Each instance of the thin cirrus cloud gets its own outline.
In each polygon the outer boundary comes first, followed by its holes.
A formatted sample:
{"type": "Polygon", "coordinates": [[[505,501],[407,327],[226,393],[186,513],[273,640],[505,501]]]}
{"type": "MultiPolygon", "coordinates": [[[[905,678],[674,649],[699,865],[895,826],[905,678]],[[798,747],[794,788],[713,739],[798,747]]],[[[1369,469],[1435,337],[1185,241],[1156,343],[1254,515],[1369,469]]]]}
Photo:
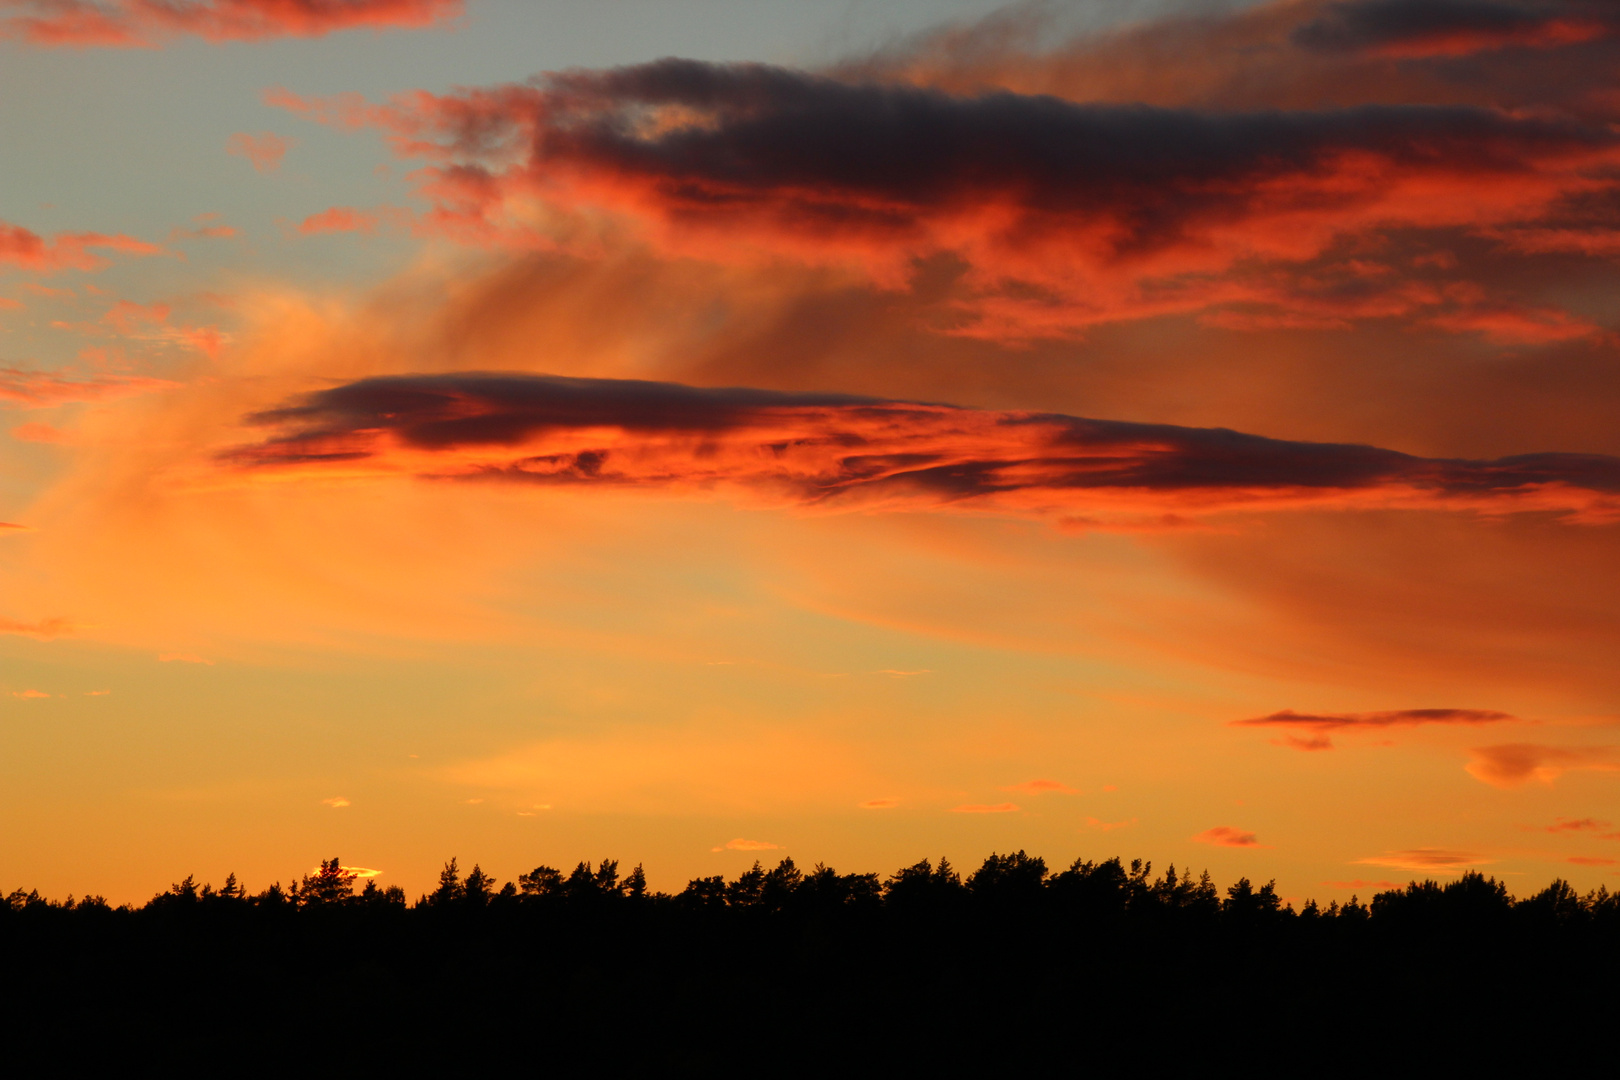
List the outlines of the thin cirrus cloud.
{"type": "Polygon", "coordinates": [[[1036,779],[1005,787],[1001,790],[1037,795],[1047,793],[1074,795],[1083,794],[1080,790],[1051,779],[1036,779]]]}
{"type": "Polygon", "coordinates": [[[1356,860],[1356,864],[1417,871],[1458,870],[1468,867],[1489,864],[1492,860],[1471,852],[1429,847],[1390,851],[1356,860]]]}
{"type": "Polygon", "coordinates": [[[1280,743],[1310,753],[1334,748],[1328,732],[1360,729],[1371,730],[1431,724],[1447,724],[1474,725],[1512,721],[1519,719],[1507,713],[1490,710],[1458,708],[1421,708],[1357,713],[1299,713],[1292,710],[1284,710],[1264,716],[1232,721],[1231,726],[1279,728],[1287,732],[1300,731],[1303,735],[1286,734],[1280,743]]]}
{"type": "Polygon", "coordinates": [[[1502,788],[1517,788],[1534,781],[1549,785],[1567,771],[1620,771],[1620,752],[1612,747],[1563,747],[1525,743],[1515,743],[1474,748],[1470,751],[1471,759],[1464,769],[1483,783],[1502,788]]]}
{"type": "Polygon", "coordinates": [[[761,851],[780,850],[781,846],[771,842],[741,838],[736,838],[727,842],[723,845],[712,848],[712,852],[731,851],[761,851]]]}
{"type": "Polygon", "coordinates": [[[1254,848],[1270,846],[1260,843],[1255,833],[1228,826],[1216,826],[1192,837],[1193,841],[1216,846],[1242,848],[1254,848]]]}
{"type": "Polygon", "coordinates": [[[465,0],[183,0],[0,0],[0,10],[18,13],[0,21],[0,35],[42,48],[153,47],[175,38],[194,37],[211,42],[254,41],[285,37],[317,38],[340,30],[425,28],[461,15],[465,0]]]}
{"type": "Polygon", "coordinates": [[[87,271],[98,270],[108,265],[110,260],[101,252],[108,251],[137,256],[157,255],[163,252],[162,247],[126,235],[89,232],[57,233],[48,240],[22,226],[0,221],[0,267],[9,266],[42,273],[51,273],[67,269],[87,271]]]}
{"type": "Polygon", "coordinates": [[[231,135],[225,146],[228,154],[246,159],[259,174],[266,174],[275,172],[295,140],[270,132],[255,133],[238,132],[231,135]]]}
{"type": "Polygon", "coordinates": [[[544,74],[529,83],[436,94],[415,91],[376,105],[352,95],[313,100],[277,88],[266,101],[332,126],[383,128],[402,156],[426,159],[417,192],[432,204],[418,225],[472,243],[521,247],[556,243],[557,235],[536,231],[528,204],[613,213],[641,221],[669,251],[728,261],[747,248],[810,261],[863,266],[886,285],[902,283],[919,259],[945,255],[961,261],[975,296],[961,300],[952,332],[1002,338],[1066,335],[1101,322],[1201,311],[1230,325],[1342,326],[1359,319],[1403,317],[1434,327],[1514,341],[1557,341],[1600,332],[1576,315],[1493,298],[1464,278],[1381,278],[1389,266],[1324,282],[1299,270],[1346,237],[1409,229],[1504,229],[1537,221],[1569,195],[1591,191],[1597,171],[1620,160],[1620,138],[1605,124],[1460,105],[1423,103],[1241,112],[1059,99],[1000,90],[967,93],[771,67],[669,59],[632,67],[544,74]]]}
{"type": "Polygon", "coordinates": [[[984,410],[826,394],[697,388],[671,383],[478,372],[379,377],[322,390],[248,417],[250,423],[274,430],[268,439],[221,453],[225,467],[409,475],[547,485],[745,490],[765,499],[802,507],[981,510],[1089,523],[1110,515],[1123,524],[1162,527],[1163,515],[1301,508],[1453,509],[1498,514],[1541,510],[1574,522],[1604,522],[1620,517],[1620,459],[1590,454],[1533,454],[1487,461],[1425,459],[1375,447],[1281,441],[1231,431],[1083,419],[1055,414],[984,410]]]}
{"type": "MultiPolygon", "coordinates": [[[[103,373],[80,378],[53,372],[0,368],[0,402],[31,408],[46,408],[73,403],[98,401],[175,388],[179,384],[166,380],[143,376],[103,373]]],[[[121,317],[127,317],[127,313],[119,312],[121,317]]]]}

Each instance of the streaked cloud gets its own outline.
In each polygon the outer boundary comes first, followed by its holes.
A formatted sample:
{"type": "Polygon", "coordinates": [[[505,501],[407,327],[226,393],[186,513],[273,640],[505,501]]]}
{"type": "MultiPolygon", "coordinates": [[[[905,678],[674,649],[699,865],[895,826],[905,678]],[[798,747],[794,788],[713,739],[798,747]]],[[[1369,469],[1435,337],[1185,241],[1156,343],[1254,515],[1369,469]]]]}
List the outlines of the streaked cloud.
{"type": "Polygon", "coordinates": [[[34,689],[26,689],[26,690],[10,692],[10,697],[21,699],[47,699],[51,697],[51,694],[34,689]]]}
{"type": "Polygon", "coordinates": [[[1264,716],[1230,722],[1232,726],[1270,727],[1303,730],[1305,735],[1286,735],[1273,742],[1303,751],[1320,751],[1333,749],[1333,744],[1327,732],[1354,729],[1380,730],[1389,728],[1433,724],[1474,725],[1518,720],[1510,714],[1489,710],[1457,708],[1425,708],[1357,713],[1302,713],[1286,710],[1264,716]]]}
{"type": "Polygon", "coordinates": [[[1485,865],[1495,861],[1472,852],[1427,847],[1385,852],[1381,855],[1354,860],[1356,864],[1417,871],[1432,870],[1459,870],[1467,867],[1485,865]]]}
{"type": "Polygon", "coordinates": [[[46,408],[70,403],[98,401],[170,389],[179,385],[171,381],[143,376],[112,373],[96,373],[81,377],[46,371],[0,368],[0,401],[32,408],[46,408]]]}
{"type": "MultiPolygon", "coordinates": [[[[1425,459],[1368,446],[1290,442],[1234,432],[819,394],[506,373],[382,376],[319,391],[247,418],[276,431],[268,440],[227,451],[220,460],[236,468],[362,471],[535,484],[749,489],[756,497],[808,506],[884,509],[973,509],[1049,516],[1111,514],[1125,520],[1166,513],[1210,513],[1292,507],[1457,509],[1499,514],[1531,510],[1556,513],[1577,522],[1620,518],[1620,458],[1589,454],[1532,454],[1487,461],[1425,459]]],[[[1410,710],[1354,717],[1260,718],[1259,722],[1339,726],[1462,721],[1494,715],[1471,710],[1410,710]]]]}
{"type": "Polygon", "coordinates": [[[47,640],[74,632],[75,626],[70,620],[60,617],[46,618],[31,622],[0,617],[0,634],[9,634],[47,640]]]}
{"type": "Polygon", "coordinates": [[[730,850],[735,851],[760,851],[781,850],[780,845],[765,841],[737,838],[727,842],[723,845],[712,848],[711,851],[717,852],[730,850]]]}
{"type": "Polygon", "coordinates": [[[0,22],[0,34],[38,48],[153,47],[177,38],[194,37],[210,42],[257,41],[282,37],[314,38],[350,29],[423,28],[461,15],[464,0],[163,0],[0,0],[0,12],[17,12],[0,22]]]}

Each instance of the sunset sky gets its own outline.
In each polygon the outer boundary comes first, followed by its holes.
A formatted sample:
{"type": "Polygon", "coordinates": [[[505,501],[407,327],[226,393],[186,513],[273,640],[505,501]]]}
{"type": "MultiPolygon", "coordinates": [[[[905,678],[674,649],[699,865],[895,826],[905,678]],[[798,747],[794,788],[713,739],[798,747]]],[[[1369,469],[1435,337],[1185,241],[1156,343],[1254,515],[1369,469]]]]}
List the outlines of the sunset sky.
{"type": "Polygon", "coordinates": [[[1297,905],[1480,868],[1522,893],[1561,875],[1582,889],[1620,883],[1620,12],[1606,0],[1339,0],[992,3],[975,0],[0,0],[0,886],[139,902],[187,874],[261,889],[334,855],[418,896],[452,855],[501,877],[608,856],[643,863],[655,889],[786,857],[855,872],[1025,848],[1055,864],[1118,855],[1267,880],[1297,905]]]}

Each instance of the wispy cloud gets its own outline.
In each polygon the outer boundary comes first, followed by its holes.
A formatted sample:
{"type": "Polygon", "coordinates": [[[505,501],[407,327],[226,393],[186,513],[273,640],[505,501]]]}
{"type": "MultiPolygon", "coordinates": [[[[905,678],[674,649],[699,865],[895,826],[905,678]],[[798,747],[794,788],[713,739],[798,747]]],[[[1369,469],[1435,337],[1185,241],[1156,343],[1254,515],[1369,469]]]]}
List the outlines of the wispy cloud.
{"type": "Polygon", "coordinates": [[[1008,813],[1018,811],[1021,807],[1010,802],[994,804],[984,804],[976,803],[962,804],[952,808],[950,812],[957,813],[980,814],[989,814],[1008,813]]]}
{"type": "Polygon", "coordinates": [[[1474,725],[1512,721],[1519,718],[1499,711],[1462,708],[1420,708],[1360,713],[1302,713],[1286,710],[1259,717],[1232,721],[1232,726],[1293,729],[1304,731],[1305,735],[1285,735],[1275,743],[1304,751],[1322,751],[1334,748],[1328,732],[1360,729],[1371,730],[1432,724],[1474,725]]]}
{"type": "Polygon", "coordinates": [[[10,696],[20,699],[46,699],[51,697],[51,694],[34,689],[27,689],[22,691],[15,691],[10,693],[10,696]]]}
{"type": "Polygon", "coordinates": [[[1564,747],[1524,743],[1517,743],[1474,748],[1470,751],[1472,758],[1465,767],[1469,774],[1483,782],[1500,788],[1516,788],[1532,781],[1550,784],[1565,772],[1575,770],[1602,771],[1620,771],[1620,751],[1612,747],[1564,747]]]}
{"type": "Polygon", "coordinates": [[[43,408],[78,402],[97,401],[175,388],[178,384],[171,381],[143,376],[101,373],[82,377],[74,377],[53,372],[33,371],[0,367],[0,401],[33,408],[43,408]]]}

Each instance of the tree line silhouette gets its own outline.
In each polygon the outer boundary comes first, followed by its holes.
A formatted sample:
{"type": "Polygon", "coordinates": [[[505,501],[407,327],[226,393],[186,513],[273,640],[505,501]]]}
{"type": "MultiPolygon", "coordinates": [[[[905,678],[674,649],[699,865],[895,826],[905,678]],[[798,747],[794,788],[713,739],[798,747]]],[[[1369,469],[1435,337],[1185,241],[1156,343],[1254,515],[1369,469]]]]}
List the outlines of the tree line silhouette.
{"type": "Polygon", "coordinates": [[[228,1043],[272,1033],[316,1041],[336,1027],[366,1032],[402,1053],[427,1054],[453,1036],[502,1042],[520,1031],[555,1040],[638,1037],[616,1052],[659,1064],[716,1064],[738,1046],[794,1038],[843,1048],[888,1046],[890,1065],[989,1051],[1012,1033],[1042,1030],[1083,1034],[1096,1054],[1123,1052],[1132,1038],[1195,1051],[1263,1023],[1279,1041],[1321,1038],[1350,1011],[1396,1032],[1404,1024],[1448,1027],[1451,1062],[1464,1032],[1488,1041],[1507,1023],[1580,1031],[1620,1003],[1611,974],[1620,955],[1620,895],[1601,887],[1581,895],[1562,879],[1519,899],[1500,880],[1470,871],[1449,882],[1419,881],[1344,903],[1286,903],[1273,884],[1240,879],[1222,891],[1211,878],[1135,860],[1078,861],[1054,873],[1039,856],[993,853],[971,874],[926,859],[885,876],[759,862],[734,878],[698,877],[674,894],[652,890],[640,865],[621,873],[619,861],[581,862],[569,873],[543,864],[507,883],[450,859],[433,889],[411,902],[402,889],[360,878],[334,857],[298,879],[251,893],[232,874],[218,889],[188,877],[139,907],[13,891],[0,906],[0,968],[11,986],[29,987],[15,1008],[45,1026],[64,1016],[105,1025],[135,1043],[181,1020],[228,1043]]]}

